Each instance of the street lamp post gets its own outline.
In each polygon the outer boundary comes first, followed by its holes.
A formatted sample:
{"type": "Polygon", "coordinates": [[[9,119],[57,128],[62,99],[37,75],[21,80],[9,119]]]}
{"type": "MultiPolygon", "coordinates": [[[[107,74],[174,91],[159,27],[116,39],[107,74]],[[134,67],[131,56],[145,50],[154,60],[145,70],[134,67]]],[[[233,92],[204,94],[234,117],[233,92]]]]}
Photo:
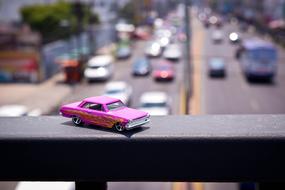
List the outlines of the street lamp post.
{"type": "Polygon", "coordinates": [[[189,108],[190,96],[190,92],[191,92],[190,88],[191,82],[190,84],[191,79],[190,75],[191,73],[190,60],[190,48],[191,34],[190,25],[189,12],[189,8],[191,4],[190,0],[184,0],[184,5],[185,11],[184,9],[185,14],[184,16],[185,20],[185,24],[186,40],[185,49],[186,47],[186,58],[184,66],[184,80],[185,90],[186,100],[185,113],[188,114],[189,114],[190,109],[189,108]]]}

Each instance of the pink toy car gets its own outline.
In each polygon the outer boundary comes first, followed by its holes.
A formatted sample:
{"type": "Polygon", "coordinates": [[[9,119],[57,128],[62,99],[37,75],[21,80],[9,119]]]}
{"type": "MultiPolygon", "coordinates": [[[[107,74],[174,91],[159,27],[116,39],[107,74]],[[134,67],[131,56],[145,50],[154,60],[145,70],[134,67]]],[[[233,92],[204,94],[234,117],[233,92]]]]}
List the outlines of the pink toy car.
{"type": "Polygon", "coordinates": [[[60,108],[60,113],[65,117],[72,118],[73,123],[76,125],[91,124],[101,126],[108,128],[114,128],[119,131],[129,130],[133,128],[138,127],[150,121],[150,115],[146,112],[126,107],[119,99],[109,97],[105,96],[99,96],[87,98],[80,102],[77,102],[65,105],[60,108]]]}

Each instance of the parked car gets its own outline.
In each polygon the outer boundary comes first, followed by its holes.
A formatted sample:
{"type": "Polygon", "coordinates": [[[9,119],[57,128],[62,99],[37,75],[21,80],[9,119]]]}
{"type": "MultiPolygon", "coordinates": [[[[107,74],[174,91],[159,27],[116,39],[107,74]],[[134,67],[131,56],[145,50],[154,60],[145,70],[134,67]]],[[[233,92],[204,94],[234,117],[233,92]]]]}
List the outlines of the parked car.
{"type": "Polygon", "coordinates": [[[213,58],[209,60],[208,69],[208,73],[210,77],[224,77],[226,76],[226,72],[225,63],[223,59],[221,58],[213,58]]]}
{"type": "Polygon", "coordinates": [[[105,90],[105,91],[104,95],[107,96],[118,99],[120,99],[124,104],[129,105],[131,101],[132,87],[125,82],[121,81],[113,81],[115,82],[110,82],[106,85],[105,90]]]}
{"type": "Polygon", "coordinates": [[[152,91],[152,92],[144,92],[140,98],[140,110],[147,112],[151,115],[166,115],[170,114],[170,108],[169,104],[170,102],[169,98],[165,92],[156,91],[152,91]]]}
{"type": "Polygon", "coordinates": [[[162,51],[161,48],[160,44],[154,41],[150,41],[150,43],[149,41],[145,49],[145,55],[149,56],[150,57],[158,57],[160,56],[162,51]]]}
{"type": "Polygon", "coordinates": [[[133,64],[132,70],[132,74],[136,76],[147,75],[151,72],[151,64],[149,59],[145,57],[141,57],[141,58],[136,59],[134,63],[133,64]]]}
{"type": "Polygon", "coordinates": [[[112,56],[108,55],[100,55],[92,58],[87,62],[87,66],[84,71],[84,76],[89,82],[99,80],[107,80],[110,78],[111,78],[113,71],[113,60],[112,56]]]}
{"type": "Polygon", "coordinates": [[[176,61],[180,59],[182,52],[181,54],[181,50],[178,44],[169,44],[171,45],[167,46],[163,54],[163,57],[166,59],[172,60],[176,61]]]}
{"type": "Polygon", "coordinates": [[[175,77],[175,73],[173,65],[167,61],[162,61],[158,63],[154,68],[153,74],[153,78],[158,81],[166,80],[169,81],[173,80],[175,77]]]}
{"type": "Polygon", "coordinates": [[[65,117],[72,118],[73,123],[78,126],[85,124],[88,124],[100,126],[107,128],[113,128],[120,132],[142,126],[144,124],[150,121],[150,115],[146,112],[126,107],[119,99],[109,97],[105,96],[97,96],[88,98],[87,98],[80,102],[75,102],[70,104],[64,105],[60,108],[60,114],[65,117]]]}

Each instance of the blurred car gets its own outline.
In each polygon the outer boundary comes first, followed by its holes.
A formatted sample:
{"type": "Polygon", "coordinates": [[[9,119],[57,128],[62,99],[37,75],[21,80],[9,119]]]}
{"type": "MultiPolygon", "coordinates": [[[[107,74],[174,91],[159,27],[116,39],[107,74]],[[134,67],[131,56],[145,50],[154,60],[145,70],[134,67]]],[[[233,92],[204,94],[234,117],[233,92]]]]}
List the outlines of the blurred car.
{"type": "Polygon", "coordinates": [[[215,30],[212,34],[212,39],[214,43],[221,43],[223,40],[223,34],[221,30],[215,30]]]}
{"type": "Polygon", "coordinates": [[[100,55],[92,58],[87,62],[87,66],[84,71],[84,76],[89,82],[97,80],[107,80],[110,78],[111,78],[113,71],[113,60],[112,56],[108,55],[100,55]]]}
{"type": "Polygon", "coordinates": [[[38,189],[45,190],[49,189],[56,190],[74,190],[74,183],[72,182],[32,182],[20,181],[22,182],[18,182],[16,187],[15,190],[40,190],[38,189]]]}
{"type": "Polygon", "coordinates": [[[150,28],[149,28],[145,26],[141,26],[136,28],[134,33],[134,37],[141,40],[147,40],[149,39],[151,35],[150,34],[150,28]]]}
{"type": "Polygon", "coordinates": [[[268,81],[272,82],[274,78],[277,73],[278,65],[278,49],[274,43],[258,38],[249,38],[241,44],[236,53],[236,58],[238,58],[242,71],[249,82],[253,79],[264,79],[268,81]]]}
{"type": "Polygon", "coordinates": [[[150,41],[147,45],[145,49],[145,54],[150,57],[156,57],[160,56],[162,51],[161,48],[160,44],[159,43],[154,41],[150,41]]]}
{"type": "Polygon", "coordinates": [[[157,38],[156,42],[157,40],[157,44],[158,42],[162,48],[168,47],[167,46],[170,42],[170,38],[166,37],[159,37],[161,38],[157,38]]]}
{"type": "Polygon", "coordinates": [[[154,68],[153,74],[153,78],[158,81],[166,80],[169,81],[173,80],[175,78],[175,74],[173,65],[167,61],[162,61],[158,63],[154,68]]]}
{"type": "Polygon", "coordinates": [[[239,43],[240,42],[240,38],[239,34],[235,32],[231,32],[229,35],[229,39],[231,43],[239,43]]]}
{"type": "Polygon", "coordinates": [[[135,62],[133,64],[132,70],[132,74],[136,76],[148,75],[151,71],[151,65],[149,59],[144,57],[142,57],[135,60],[135,62]]]}
{"type": "Polygon", "coordinates": [[[152,92],[144,92],[140,98],[140,105],[139,109],[148,113],[151,115],[169,115],[171,111],[170,108],[169,103],[169,98],[165,92],[156,91],[152,91],[152,92]]]}
{"type": "Polygon", "coordinates": [[[124,104],[129,105],[131,101],[132,87],[125,82],[121,81],[113,81],[115,82],[110,82],[106,85],[105,90],[105,91],[104,95],[107,96],[118,99],[120,99],[124,104]]]}
{"type": "Polygon", "coordinates": [[[209,60],[208,69],[208,73],[210,77],[225,77],[226,75],[225,63],[223,59],[221,58],[213,58],[209,60]]]}
{"type": "Polygon", "coordinates": [[[179,46],[180,45],[174,44],[172,44],[168,46],[167,47],[164,52],[163,55],[163,57],[170,60],[174,60],[175,61],[180,59],[181,55],[181,50],[179,46]]]}
{"type": "Polygon", "coordinates": [[[116,52],[116,57],[119,59],[125,59],[130,57],[131,55],[131,50],[130,46],[125,45],[123,46],[119,46],[116,52]]]}
{"type": "Polygon", "coordinates": [[[29,116],[38,116],[42,115],[42,111],[39,109],[37,109],[29,110],[26,106],[17,104],[13,104],[9,105],[4,105],[0,107],[0,117],[12,117],[29,116]]]}
{"type": "Polygon", "coordinates": [[[213,25],[214,26],[221,27],[223,24],[222,18],[216,15],[213,15],[209,17],[208,20],[209,24],[213,25]]]}
{"type": "Polygon", "coordinates": [[[19,105],[15,104],[16,105],[5,105],[0,107],[0,117],[11,117],[26,116],[28,115],[28,111],[27,107],[23,105],[19,105]]]}
{"type": "Polygon", "coordinates": [[[159,29],[154,32],[154,36],[156,40],[156,42],[160,44],[161,48],[165,48],[170,42],[171,36],[172,38],[172,33],[170,29],[164,28],[160,28],[162,29],[159,29]]]}

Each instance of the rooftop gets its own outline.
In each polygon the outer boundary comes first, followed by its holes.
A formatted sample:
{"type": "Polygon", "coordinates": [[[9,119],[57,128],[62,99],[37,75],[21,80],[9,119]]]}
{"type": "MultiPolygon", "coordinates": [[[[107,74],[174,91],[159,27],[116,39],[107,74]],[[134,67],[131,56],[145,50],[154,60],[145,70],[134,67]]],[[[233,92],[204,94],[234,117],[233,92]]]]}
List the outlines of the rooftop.
{"type": "Polygon", "coordinates": [[[114,102],[118,101],[120,99],[113,98],[106,96],[95,96],[97,97],[93,97],[85,98],[84,101],[86,101],[94,103],[108,104],[114,102]]]}

